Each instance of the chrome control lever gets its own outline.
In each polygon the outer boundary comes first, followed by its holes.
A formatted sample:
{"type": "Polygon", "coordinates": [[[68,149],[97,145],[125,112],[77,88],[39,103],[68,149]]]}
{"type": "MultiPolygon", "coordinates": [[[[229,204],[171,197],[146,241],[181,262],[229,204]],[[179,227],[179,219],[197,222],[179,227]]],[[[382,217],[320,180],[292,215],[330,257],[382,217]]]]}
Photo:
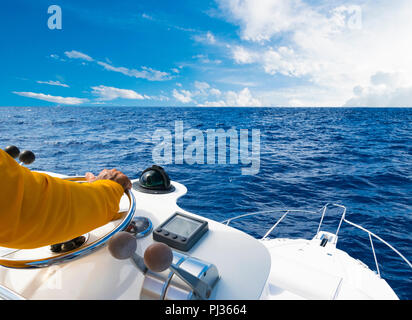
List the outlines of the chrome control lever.
{"type": "Polygon", "coordinates": [[[211,294],[212,290],[212,288],[205,282],[198,278],[194,276],[190,273],[178,267],[172,265],[168,268],[170,269],[193,290],[194,294],[198,296],[200,299],[205,300],[209,298],[211,294]]]}
{"type": "Polygon", "coordinates": [[[118,232],[109,242],[109,250],[113,257],[120,260],[131,259],[136,267],[145,275],[149,270],[153,272],[161,272],[169,268],[172,272],[188,285],[192,289],[194,294],[199,298],[204,300],[210,297],[212,290],[211,286],[207,283],[181,268],[177,267],[172,264],[173,258],[172,250],[166,244],[160,243],[154,243],[149,246],[142,257],[135,252],[137,248],[137,242],[135,237],[131,234],[127,232],[118,232]]]}
{"type": "Polygon", "coordinates": [[[134,253],[131,259],[137,268],[144,274],[146,274],[149,269],[147,267],[144,262],[144,259],[139,255],[135,253],[134,253]]]}

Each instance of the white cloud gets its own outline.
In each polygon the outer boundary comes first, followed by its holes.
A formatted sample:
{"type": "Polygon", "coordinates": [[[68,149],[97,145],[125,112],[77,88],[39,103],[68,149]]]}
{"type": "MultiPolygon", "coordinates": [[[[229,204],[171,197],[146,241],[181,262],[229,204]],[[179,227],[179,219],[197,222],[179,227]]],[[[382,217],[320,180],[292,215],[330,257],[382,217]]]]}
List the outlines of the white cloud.
{"type": "MultiPolygon", "coordinates": [[[[279,75],[306,80],[305,88],[290,86],[289,94],[292,102],[322,106],[344,105],[352,96],[354,87],[368,87],[373,85],[371,77],[379,73],[388,74],[412,74],[412,44],[409,40],[412,29],[412,3],[408,0],[399,0],[395,2],[380,0],[361,0],[353,1],[358,5],[336,5],[336,2],[323,3],[298,0],[216,0],[227,19],[239,26],[242,45],[229,45],[234,62],[241,64],[256,64],[263,72],[274,76],[279,75]],[[305,97],[297,91],[302,90],[306,93],[325,93],[327,96],[305,97]]],[[[404,89],[412,86],[412,78],[408,76],[399,81],[395,88],[380,93],[381,97],[387,94],[405,97],[404,89]]],[[[377,89],[367,89],[370,95],[377,89]]],[[[272,96],[282,97],[273,93],[272,96]]],[[[388,101],[394,102],[389,96],[388,101]]]]}
{"type": "Polygon", "coordinates": [[[276,50],[270,49],[265,52],[262,57],[263,67],[266,73],[273,75],[277,73],[288,76],[296,77],[300,77],[308,74],[314,70],[315,65],[308,64],[306,60],[296,55],[293,49],[286,47],[280,47],[276,50]]]}
{"type": "Polygon", "coordinates": [[[163,101],[169,101],[170,99],[170,98],[166,96],[161,94],[162,95],[154,96],[150,97],[154,100],[163,101]]]}
{"type": "Polygon", "coordinates": [[[262,102],[258,99],[252,96],[251,92],[248,88],[244,88],[238,92],[232,91],[228,91],[224,93],[224,98],[216,101],[206,101],[197,105],[202,106],[209,106],[220,107],[224,106],[237,107],[247,107],[249,106],[258,107],[262,106],[262,102]]]}
{"type": "Polygon", "coordinates": [[[254,53],[255,52],[250,51],[245,48],[241,46],[235,46],[232,50],[233,58],[237,64],[248,64],[256,62],[259,57],[260,56],[254,53]]]}
{"type": "Polygon", "coordinates": [[[244,88],[244,89],[238,92],[230,91],[226,93],[226,104],[229,106],[260,106],[262,105],[259,99],[254,98],[248,88],[244,88]]]}
{"type": "Polygon", "coordinates": [[[203,103],[198,105],[198,106],[209,107],[223,107],[227,106],[226,102],[224,100],[221,100],[217,101],[206,101],[203,103]]]}
{"type": "Polygon", "coordinates": [[[205,34],[194,36],[195,41],[199,42],[203,42],[209,44],[216,44],[217,42],[216,38],[215,37],[212,32],[209,31],[205,34]]]}
{"type": "Polygon", "coordinates": [[[115,67],[105,62],[98,61],[97,63],[102,66],[107,70],[121,73],[127,76],[137,78],[141,78],[146,79],[150,81],[162,81],[169,80],[173,78],[169,73],[165,72],[158,71],[148,67],[143,66],[141,70],[131,69],[123,67],[115,67]]]}
{"type": "Polygon", "coordinates": [[[37,81],[37,83],[42,84],[46,84],[55,86],[68,87],[69,87],[69,85],[62,83],[59,81],[37,81]]]}
{"type": "Polygon", "coordinates": [[[42,93],[24,92],[12,92],[15,94],[26,97],[52,102],[60,104],[69,105],[78,105],[90,101],[87,99],[72,97],[66,97],[47,95],[42,93]]]}
{"type": "Polygon", "coordinates": [[[141,17],[148,20],[153,20],[155,19],[151,16],[145,13],[142,13],[141,17]]]}
{"type": "Polygon", "coordinates": [[[214,107],[223,106],[253,106],[257,107],[262,106],[261,100],[253,96],[249,89],[247,87],[237,92],[235,91],[229,91],[223,92],[218,89],[213,87],[208,82],[195,81],[193,84],[195,90],[192,91],[188,90],[173,90],[173,97],[180,102],[185,103],[191,102],[198,106],[216,106],[214,107]],[[218,100],[211,100],[213,99],[220,99],[218,100]]]}
{"type": "Polygon", "coordinates": [[[354,96],[345,103],[345,106],[356,107],[368,106],[373,107],[410,107],[412,104],[412,86],[402,86],[401,76],[398,74],[394,74],[379,72],[370,77],[370,83],[366,86],[356,86],[353,91],[354,96]]]}
{"type": "MultiPolygon", "coordinates": [[[[186,90],[181,90],[181,91],[184,95],[187,101],[187,97],[193,98],[196,97],[200,99],[204,99],[204,98],[209,96],[210,95],[217,96],[221,95],[221,91],[218,89],[211,87],[210,83],[199,81],[194,81],[193,86],[197,89],[192,91],[186,90]]],[[[182,100],[177,99],[180,101],[182,100]]]]}
{"type": "Polygon", "coordinates": [[[68,58],[77,59],[79,59],[89,61],[93,61],[95,60],[86,54],[73,50],[71,51],[66,51],[65,54],[68,58]]]}
{"type": "Polygon", "coordinates": [[[209,92],[210,92],[211,95],[220,96],[222,94],[220,90],[215,88],[211,88],[209,92]]]}
{"type": "Polygon", "coordinates": [[[227,76],[217,79],[216,82],[218,82],[228,84],[233,86],[242,87],[257,87],[260,85],[256,82],[252,81],[250,81],[249,77],[246,76],[247,80],[241,78],[237,76],[227,76]]]}
{"type": "Polygon", "coordinates": [[[208,56],[203,54],[199,54],[192,57],[192,58],[196,59],[200,62],[206,64],[215,64],[217,65],[222,63],[222,61],[218,59],[214,59],[214,60],[209,58],[208,56]]]}
{"type": "Polygon", "coordinates": [[[124,99],[137,100],[150,99],[150,97],[146,96],[147,95],[143,96],[132,90],[126,89],[122,89],[102,85],[98,86],[92,87],[93,91],[92,92],[93,94],[99,96],[98,100],[103,101],[107,101],[116,99],[120,98],[124,99]]]}
{"type": "MultiPolygon", "coordinates": [[[[97,61],[91,57],[83,53],[73,50],[71,51],[66,51],[65,55],[70,58],[79,59],[89,61],[94,61],[105,69],[109,71],[118,72],[130,77],[146,79],[150,81],[163,81],[172,79],[174,77],[169,73],[156,70],[149,67],[142,66],[140,70],[135,69],[131,69],[124,67],[117,67],[113,66],[109,59],[105,58],[107,62],[97,61]]],[[[178,74],[179,70],[175,68],[171,70],[178,74]]],[[[57,55],[51,55],[58,57],[57,55]]]]}
{"type": "Polygon", "coordinates": [[[313,15],[300,0],[261,0],[257,1],[251,0],[218,0],[221,9],[229,15],[229,20],[241,25],[241,39],[259,42],[268,40],[274,35],[280,32],[284,32],[294,29],[296,25],[301,25],[305,20],[310,18],[305,15],[313,15]]]}
{"type": "Polygon", "coordinates": [[[192,94],[190,91],[184,90],[177,91],[175,88],[173,91],[173,97],[179,101],[183,103],[188,103],[193,101],[192,98],[192,94]]]}
{"type": "Polygon", "coordinates": [[[195,87],[202,92],[203,92],[211,87],[210,86],[208,83],[204,82],[195,81],[194,84],[195,87]]]}
{"type": "Polygon", "coordinates": [[[215,36],[209,31],[208,31],[206,35],[206,37],[207,41],[211,44],[215,44],[216,42],[215,36]]]}
{"type": "Polygon", "coordinates": [[[256,95],[264,106],[280,106],[303,107],[319,107],[323,106],[327,107],[340,106],[342,105],[342,101],[346,101],[346,95],[331,95],[330,89],[322,87],[316,86],[300,85],[302,86],[296,86],[281,88],[274,90],[261,90],[256,92],[256,95]]]}
{"type": "Polygon", "coordinates": [[[308,64],[295,53],[293,49],[283,46],[274,49],[271,47],[265,47],[262,49],[254,51],[241,46],[236,46],[232,48],[232,54],[234,61],[238,64],[248,64],[257,63],[261,65],[266,73],[273,75],[278,73],[284,75],[297,77],[302,76],[310,72],[312,68],[308,68],[308,64]]]}

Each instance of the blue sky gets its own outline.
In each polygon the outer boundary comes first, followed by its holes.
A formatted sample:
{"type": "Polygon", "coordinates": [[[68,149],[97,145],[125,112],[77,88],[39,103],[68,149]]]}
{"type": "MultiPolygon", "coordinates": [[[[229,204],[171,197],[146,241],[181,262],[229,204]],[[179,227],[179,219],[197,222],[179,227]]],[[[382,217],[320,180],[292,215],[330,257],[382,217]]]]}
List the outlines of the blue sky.
{"type": "Polygon", "coordinates": [[[0,16],[0,33],[3,45],[0,54],[0,93],[2,106],[95,105],[153,106],[410,106],[412,99],[411,24],[412,5],[410,1],[362,0],[345,1],[285,0],[223,0],[91,1],[44,1],[15,0],[2,2],[0,16]],[[49,30],[47,23],[50,16],[47,11],[50,5],[59,5],[62,11],[62,30],[49,30]]]}

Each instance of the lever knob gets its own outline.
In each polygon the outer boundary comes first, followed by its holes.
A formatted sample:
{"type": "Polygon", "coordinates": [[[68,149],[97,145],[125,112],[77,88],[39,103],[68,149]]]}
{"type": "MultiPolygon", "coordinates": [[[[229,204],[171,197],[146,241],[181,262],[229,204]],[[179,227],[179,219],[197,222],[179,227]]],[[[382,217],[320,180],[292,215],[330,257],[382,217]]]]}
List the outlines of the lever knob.
{"type": "Polygon", "coordinates": [[[116,234],[109,240],[108,245],[109,251],[114,258],[121,260],[131,258],[137,261],[139,269],[149,269],[154,272],[161,272],[167,269],[171,266],[173,259],[173,254],[171,249],[166,244],[160,243],[153,243],[145,250],[143,259],[138,255],[135,252],[137,248],[137,242],[135,236],[127,232],[123,231],[116,234]]]}
{"type": "Polygon", "coordinates": [[[152,271],[157,272],[161,272],[167,269],[171,266],[173,259],[173,255],[172,251],[169,246],[163,243],[154,243],[149,246],[146,250],[144,254],[144,261],[146,266],[152,271]]]}
{"type": "Polygon", "coordinates": [[[33,163],[35,160],[35,156],[33,152],[28,150],[24,150],[21,154],[20,152],[19,160],[25,164],[27,165],[33,163]]]}
{"type": "Polygon", "coordinates": [[[8,146],[3,150],[7,153],[13,158],[14,158],[14,159],[18,157],[20,153],[20,151],[17,147],[12,145],[13,146],[8,146]]]}
{"type": "Polygon", "coordinates": [[[114,258],[121,260],[127,259],[132,257],[135,252],[137,248],[137,244],[136,239],[133,235],[127,232],[119,232],[110,239],[108,243],[108,247],[109,251],[114,258]]]}

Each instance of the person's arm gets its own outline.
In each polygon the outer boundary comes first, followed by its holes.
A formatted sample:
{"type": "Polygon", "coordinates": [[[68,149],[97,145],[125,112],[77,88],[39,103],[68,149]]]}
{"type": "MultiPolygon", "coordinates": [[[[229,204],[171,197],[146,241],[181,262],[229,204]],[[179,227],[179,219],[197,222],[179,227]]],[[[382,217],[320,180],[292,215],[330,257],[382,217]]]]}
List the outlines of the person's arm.
{"type": "Polygon", "coordinates": [[[118,216],[119,202],[125,188],[117,182],[110,180],[97,180],[91,183],[79,183],[67,181],[41,173],[32,172],[28,169],[21,166],[4,151],[0,149],[0,246],[21,249],[34,248],[67,241],[90,231],[107,223],[118,216]]]}

